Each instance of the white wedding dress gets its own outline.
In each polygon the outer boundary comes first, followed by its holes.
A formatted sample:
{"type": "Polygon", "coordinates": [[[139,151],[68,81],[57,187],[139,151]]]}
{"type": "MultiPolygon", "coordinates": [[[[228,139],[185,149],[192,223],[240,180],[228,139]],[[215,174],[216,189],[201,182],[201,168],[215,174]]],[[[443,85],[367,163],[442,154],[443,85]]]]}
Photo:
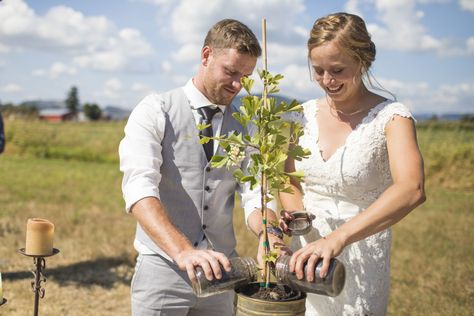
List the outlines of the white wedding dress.
{"type": "MultiPolygon", "coordinates": [[[[317,99],[303,103],[304,111],[291,116],[290,120],[297,120],[304,125],[304,133],[299,143],[312,151],[310,158],[295,162],[297,170],[304,170],[305,177],[302,186],[304,196],[303,201],[306,210],[315,214],[316,218],[313,222],[313,230],[306,235],[292,238],[292,249],[298,249],[308,243],[328,234],[372,204],[392,182],[389,165],[384,127],[396,115],[413,118],[408,109],[402,104],[388,100],[374,107],[357,127],[348,136],[345,144],[339,148],[327,161],[323,161],[318,145],[318,136],[319,130],[316,118],[318,110],[317,99]]],[[[306,306],[306,315],[312,316],[321,315],[327,316],[352,315],[385,315],[389,297],[390,279],[390,259],[391,231],[389,229],[347,246],[337,258],[342,261],[346,269],[346,284],[340,295],[334,298],[320,295],[308,294],[306,306]]]]}

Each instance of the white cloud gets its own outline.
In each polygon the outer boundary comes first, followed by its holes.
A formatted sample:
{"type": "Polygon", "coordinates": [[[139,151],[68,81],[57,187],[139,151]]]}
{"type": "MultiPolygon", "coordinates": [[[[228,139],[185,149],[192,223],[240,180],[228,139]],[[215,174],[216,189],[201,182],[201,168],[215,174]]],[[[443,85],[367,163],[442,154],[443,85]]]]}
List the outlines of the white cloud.
{"type": "Polygon", "coordinates": [[[120,94],[122,86],[122,84],[120,80],[116,78],[112,78],[108,80],[104,83],[103,91],[96,93],[98,95],[106,98],[107,99],[115,100],[119,99],[121,95],[120,94]]]}
{"type": "Polygon", "coordinates": [[[469,38],[468,38],[466,42],[468,53],[473,54],[474,54],[474,36],[469,38]]]}
{"type": "Polygon", "coordinates": [[[42,77],[42,76],[46,76],[47,75],[47,71],[44,69],[36,69],[32,71],[32,75],[42,77]]]}
{"type": "Polygon", "coordinates": [[[298,25],[298,16],[305,10],[304,1],[300,0],[264,0],[260,1],[248,0],[235,1],[215,0],[182,0],[175,8],[171,15],[170,29],[176,40],[182,43],[192,42],[201,44],[207,31],[215,21],[228,17],[234,18],[239,20],[246,24],[259,35],[256,30],[260,30],[261,22],[261,18],[267,16],[271,16],[273,21],[267,21],[267,31],[272,32],[277,36],[291,36],[295,35],[295,25],[298,25]]]}
{"type": "Polygon", "coordinates": [[[55,6],[48,10],[44,16],[39,16],[22,0],[10,0],[0,4],[0,52],[14,48],[23,50],[32,49],[46,51],[65,52],[73,57],[74,62],[79,66],[92,68],[98,70],[123,70],[136,58],[151,54],[152,50],[151,46],[137,29],[126,28],[117,30],[113,23],[104,16],[85,16],[80,12],[65,6],[55,6]]]}
{"type": "Polygon", "coordinates": [[[215,0],[211,1],[203,0],[182,0],[172,10],[170,14],[171,18],[168,24],[165,24],[162,31],[167,33],[171,39],[182,45],[174,59],[181,61],[187,61],[196,60],[207,32],[213,23],[224,18],[233,18],[241,21],[251,28],[257,37],[261,38],[261,17],[270,16],[272,17],[271,21],[267,21],[267,35],[270,40],[278,42],[285,38],[286,43],[291,44],[291,42],[305,40],[309,31],[300,25],[298,18],[305,8],[303,0],[264,0],[260,1],[248,0],[235,1],[215,0]]]}
{"type": "Polygon", "coordinates": [[[302,38],[306,40],[308,37],[310,32],[311,31],[306,28],[301,26],[294,26],[293,30],[295,34],[299,35],[302,38]]]}
{"type": "MultiPolygon", "coordinates": [[[[173,0],[141,0],[142,2],[147,3],[154,5],[159,6],[169,5],[173,3],[173,0]]],[[[139,0],[134,0],[137,1],[139,0]]]]}
{"type": "Polygon", "coordinates": [[[457,112],[466,112],[470,109],[474,108],[474,84],[465,82],[454,84],[445,84],[435,87],[431,86],[426,82],[404,82],[397,80],[383,78],[379,80],[383,87],[396,95],[398,100],[406,105],[415,113],[436,113],[457,112]]]}
{"type": "Polygon", "coordinates": [[[11,51],[11,48],[1,43],[0,44],[0,53],[7,53],[11,51]]]}
{"type": "Polygon", "coordinates": [[[86,67],[91,68],[97,70],[108,71],[112,71],[122,69],[126,66],[126,62],[127,60],[125,56],[119,52],[115,51],[107,51],[105,52],[98,52],[81,55],[73,58],[73,62],[77,65],[81,67],[86,67]]]}
{"type": "Polygon", "coordinates": [[[268,54],[268,59],[272,65],[287,65],[292,63],[296,61],[302,61],[306,60],[307,56],[307,51],[304,46],[293,46],[282,43],[270,42],[267,44],[268,54]]]}
{"type": "Polygon", "coordinates": [[[50,68],[48,70],[42,69],[37,69],[32,72],[33,75],[38,76],[48,76],[51,78],[56,78],[63,75],[74,75],[77,73],[77,69],[75,67],[69,66],[60,62],[57,62],[52,64],[50,68]]]}
{"type": "Polygon", "coordinates": [[[401,50],[412,51],[417,51],[438,50],[442,48],[441,42],[428,34],[421,21],[423,14],[415,9],[416,0],[402,0],[398,1],[382,0],[375,0],[375,6],[385,26],[373,24],[367,25],[369,31],[372,35],[376,44],[382,47],[401,50]]]}
{"type": "Polygon", "coordinates": [[[130,88],[131,91],[136,92],[144,93],[148,93],[154,90],[147,84],[136,82],[135,84],[134,82],[130,88]]]}
{"type": "MultiPolygon", "coordinates": [[[[417,4],[444,4],[449,2],[449,0],[370,0],[373,4],[382,23],[367,23],[367,27],[377,47],[410,52],[425,51],[433,51],[442,56],[462,56],[468,53],[465,48],[452,46],[452,40],[437,38],[431,35],[427,29],[423,24],[424,12],[417,9],[417,4]]],[[[360,4],[369,0],[347,0],[345,8],[357,14],[361,15],[360,4]]]]}
{"type": "Polygon", "coordinates": [[[420,3],[425,4],[445,4],[450,2],[453,0],[416,0],[420,3]]]}
{"type": "Polygon", "coordinates": [[[16,93],[22,91],[23,91],[23,89],[20,85],[13,83],[8,83],[10,84],[5,84],[5,85],[1,87],[1,91],[5,92],[6,93],[16,93]]]}
{"type": "Polygon", "coordinates": [[[147,95],[154,92],[158,92],[149,85],[145,83],[137,82],[136,82],[131,85],[130,90],[132,93],[133,97],[129,98],[130,99],[129,104],[136,104],[138,100],[142,99],[147,95]]]}
{"type": "Polygon", "coordinates": [[[161,69],[164,75],[172,82],[177,85],[182,85],[189,79],[187,76],[181,75],[175,72],[173,65],[169,60],[164,60],[161,65],[161,69]]]}
{"type": "Polygon", "coordinates": [[[161,66],[162,70],[166,73],[171,73],[172,71],[172,65],[170,61],[166,60],[162,62],[161,66]]]}
{"type": "Polygon", "coordinates": [[[199,61],[201,49],[202,49],[202,42],[201,44],[193,43],[189,43],[182,45],[176,53],[172,56],[173,60],[177,61],[178,62],[182,62],[199,61]]]}
{"type": "Polygon", "coordinates": [[[358,15],[362,17],[363,15],[359,8],[359,0],[348,0],[344,6],[345,10],[346,11],[350,13],[358,15]]]}
{"type": "MultiPolygon", "coordinates": [[[[408,106],[413,113],[434,113],[461,112],[465,113],[471,111],[474,107],[474,83],[470,83],[466,82],[454,84],[444,84],[435,87],[424,81],[412,82],[398,80],[385,78],[377,78],[383,88],[394,94],[398,100],[408,106]]],[[[281,83],[281,94],[291,98],[295,98],[302,102],[310,99],[323,97],[325,93],[319,88],[318,83],[310,81],[307,67],[296,65],[288,65],[282,72],[285,77],[281,83]]],[[[389,98],[391,98],[390,94],[386,92],[375,91],[389,98]]],[[[260,89],[257,81],[256,90],[260,89]]]]}
{"type": "Polygon", "coordinates": [[[459,0],[459,4],[462,9],[468,11],[474,12],[474,1],[472,0],[459,0]]]}
{"type": "Polygon", "coordinates": [[[322,95],[322,91],[316,83],[310,80],[309,75],[309,71],[307,66],[302,66],[291,64],[286,66],[281,73],[284,75],[284,79],[281,82],[280,89],[282,94],[292,98],[295,98],[301,101],[304,101],[308,99],[317,97],[322,95]]]}
{"type": "Polygon", "coordinates": [[[121,82],[117,78],[113,78],[111,79],[110,79],[105,82],[105,86],[106,90],[116,91],[120,90],[120,89],[122,86],[121,82]]]}

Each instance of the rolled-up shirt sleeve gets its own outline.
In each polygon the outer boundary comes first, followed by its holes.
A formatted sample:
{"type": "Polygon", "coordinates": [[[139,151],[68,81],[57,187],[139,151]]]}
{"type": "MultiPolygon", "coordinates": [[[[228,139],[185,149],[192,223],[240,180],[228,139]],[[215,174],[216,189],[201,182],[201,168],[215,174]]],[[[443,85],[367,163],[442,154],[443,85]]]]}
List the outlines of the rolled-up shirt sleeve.
{"type": "Polygon", "coordinates": [[[162,98],[157,94],[151,94],[143,99],[132,112],[124,129],[125,135],[119,146],[120,169],[123,173],[122,188],[123,195],[127,212],[130,212],[131,207],[140,200],[146,197],[153,197],[160,198],[158,186],[161,180],[160,168],[162,163],[162,147],[161,143],[164,135],[165,121],[165,117],[162,108],[162,98]]]}

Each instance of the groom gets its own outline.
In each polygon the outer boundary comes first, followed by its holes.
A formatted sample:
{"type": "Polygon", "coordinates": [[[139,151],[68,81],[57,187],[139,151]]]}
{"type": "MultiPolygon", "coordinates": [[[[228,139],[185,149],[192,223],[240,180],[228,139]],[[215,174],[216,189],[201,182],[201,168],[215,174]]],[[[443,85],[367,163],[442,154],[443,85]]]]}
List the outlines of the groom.
{"type": "MultiPolygon", "coordinates": [[[[239,185],[232,175],[232,170],[211,168],[209,161],[211,154],[222,150],[215,144],[209,150],[209,157],[200,142],[196,125],[205,119],[210,122],[212,135],[227,134],[232,131],[245,132],[232,115],[236,110],[230,103],[241,89],[241,78],[252,74],[261,51],[260,45],[251,30],[239,21],[228,19],[216,23],[209,31],[203,45],[197,74],[182,87],[160,94],[152,94],[144,98],[132,112],[125,128],[125,136],[119,145],[120,169],[124,173],[122,187],[126,208],[138,220],[134,245],[139,254],[131,287],[132,315],[233,315],[233,292],[204,298],[195,297],[190,283],[195,277],[194,268],[201,265],[208,279],[221,278],[221,265],[226,271],[230,269],[229,257],[237,256],[235,249],[236,242],[233,228],[232,217],[235,191],[240,193],[248,225],[258,237],[261,231],[260,194],[258,190],[251,191],[247,185],[239,185]],[[214,112],[208,117],[205,112],[214,112]]],[[[282,240],[276,235],[269,235],[271,245],[282,240]]],[[[275,214],[270,212],[269,222],[276,220],[275,214]]],[[[243,168],[250,162],[248,156],[243,162],[243,168]]],[[[263,249],[260,245],[259,256],[263,255],[263,249]]]]}

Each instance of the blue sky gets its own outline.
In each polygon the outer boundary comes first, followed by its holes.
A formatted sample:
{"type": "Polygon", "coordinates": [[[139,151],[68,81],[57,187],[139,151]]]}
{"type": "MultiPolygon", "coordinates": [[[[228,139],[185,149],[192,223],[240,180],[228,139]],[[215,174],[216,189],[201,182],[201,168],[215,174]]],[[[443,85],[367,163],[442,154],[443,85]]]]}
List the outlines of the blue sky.
{"type": "MultiPolygon", "coordinates": [[[[308,73],[306,43],[309,31],[315,19],[332,12],[345,11],[361,15],[365,20],[378,50],[372,72],[376,79],[416,113],[474,113],[474,0],[354,0],[342,1],[308,0],[124,0],[110,1],[0,0],[0,101],[17,103],[27,100],[63,100],[71,86],[77,85],[81,102],[95,102],[102,106],[115,105],[131,110],[149,91],[161,92],[182,85],[196,72],[203,39],[209,27],[221,18],[235,18],[247,24],[261,39],[261,18],[267,18],[268,63],[269,71],[286,75],[281,86],[282,94],[301,101],[322,96],[321,90],[310,81],[308,73]]],[[[257,67],[263,67],[260,60],[257,67]]]]}

